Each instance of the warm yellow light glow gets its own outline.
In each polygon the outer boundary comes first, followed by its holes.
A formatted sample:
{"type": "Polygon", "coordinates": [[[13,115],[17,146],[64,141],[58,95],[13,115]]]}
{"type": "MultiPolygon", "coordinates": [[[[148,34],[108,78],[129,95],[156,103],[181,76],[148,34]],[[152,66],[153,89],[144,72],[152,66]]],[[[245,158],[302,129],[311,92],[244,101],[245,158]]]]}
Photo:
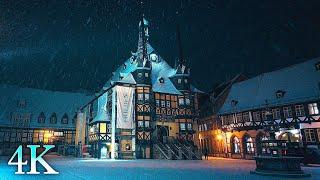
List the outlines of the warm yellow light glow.
{"type": "Polygon", "coordinates": [[[106,123],[100,123],[100,133],[106,133],[107,129],[107,127],[106,123]]]}
{"type": "Polygon", "coordinates": [[[231,132],[227,132],[226,134],[228,139],[231,137],[232,133],[231,132]]]}
{"type": "Polygon", "coordinates": [[[217,137],[217,140],[222,140],[222,136],[223,135],[219,134],[215,137],[217,137]]]}
{"type": "Polygon", "coordinates": [[[51,138],[52,136],[52,132],[50,131],[45,131],[44,134],[44,138],[47,139],[51,138]]]}

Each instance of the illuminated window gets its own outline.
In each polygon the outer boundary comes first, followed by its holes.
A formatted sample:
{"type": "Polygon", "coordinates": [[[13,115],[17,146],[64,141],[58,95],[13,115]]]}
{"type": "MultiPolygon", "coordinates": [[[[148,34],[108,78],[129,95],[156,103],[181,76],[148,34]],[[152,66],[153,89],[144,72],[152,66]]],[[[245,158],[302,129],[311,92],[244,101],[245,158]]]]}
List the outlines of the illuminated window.
{"type": "Polygon", "coordinates": [[[232,140],[233,148],[233,153],[235,154],[239,154],[240,152],[240,143],[239,139],[235,136],[232,140]]]}
{"type": "Polygon", "coordinates": [[[138,73],[138,77],[141,78],[142,77],[142,73],[138,73]]]}
{"type": "Polygon", "coordinates": [[[186,129],[186,124],[184,123],[180,123],[180,130],[185,131],[186,129]]]}
{"type": "Polygon", "coordinates": [[[160,100],[156,100],[156,106],[159,107],[160,105],[160,100]]]}
{"type": "Polygon", "coordinates": [[[145,127],[148,128],[150,127],[150,122],[149,121],[145,121],[145,127]]]}
{"type": "Polygon", "coordinates": [[[107,131],[107,127],[106,123],[100,123],[100,133],[106,133],[107,131]]]}
{"type": "Polygon", "coordinates": [[[188,83],[188,79],[184,79],[185,83],[188,83]]]}
{"type": "Polygon", "coordinates": [[[319,114],[319,109],[318,111],[317,103],[312,103],[308,104],[308,106],[309,114],[312,115],[319,114]]]}
{"type": "Polygon", "coordinates": [[[184,99],[185,98],[181,97],[179,99],[179,105],[184,105],[184,99]]]}
{"type": "Polygon", "coordinates": [[[246,153],[250,154],[254,154],[254,146],[252,138],[248,136],[247,136],[243,139],[245,140],[246,152],[246,153]]]}
{"type": "Polygon", "coordinates": [[[150,99],[150,95],[149,94],[145,94],[145,101],[148,101],[150,99]]]}
{"type": "Polygon", "coordinates": [[[188,98],[185,99],[186,105],[190,105],[190,99],[188,98]]]}
{"type": "Polygon", "coordinates": [[[181,84],[181,79],[178,79],[178,83],[181,84]]]}
{"type": "Polygon", "coordinates": [[[143,94],[138,94],[138,100],[141,101],[143,100],[143,94]]]}
{"type": "Polygon", "coordinates": [[[143,122],[144,121],[138,121],[138,127],[144,127],[143,122]]]}
{"type": "Polygon", "coordinates": [[[149,73],[145,73],[145,77],[149,77],[149,73]]]}

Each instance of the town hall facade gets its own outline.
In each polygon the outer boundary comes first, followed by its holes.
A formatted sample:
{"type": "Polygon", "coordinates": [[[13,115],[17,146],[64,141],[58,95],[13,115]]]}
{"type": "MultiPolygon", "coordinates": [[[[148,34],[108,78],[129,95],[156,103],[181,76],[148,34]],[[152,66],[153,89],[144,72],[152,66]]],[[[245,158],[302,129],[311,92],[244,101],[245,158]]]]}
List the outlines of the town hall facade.
{"type": "Polygon", "coordinates": [[[194,143],[195,138],[194,133],[197,128],[196,123],[198,112],[199,97],[203,92],[195,88],[191,83],[190,68],[187,62],[183,57],[180,40],[179,31],[177,31],[180,51],[180,57],[173,68],[167,63],[149,43],[149,23],[146,19],[142,18],[139,24],[139,38],[137,51],[118,68],[113,73],[112,77],[107,81],[98,95],[78,112],[78,118],[76,138],[76,144],[89,144],[88,153],[92,156],[98,158],[132,159],[139,158],[182,159],[197,159],[201,158],[194,143]]]}

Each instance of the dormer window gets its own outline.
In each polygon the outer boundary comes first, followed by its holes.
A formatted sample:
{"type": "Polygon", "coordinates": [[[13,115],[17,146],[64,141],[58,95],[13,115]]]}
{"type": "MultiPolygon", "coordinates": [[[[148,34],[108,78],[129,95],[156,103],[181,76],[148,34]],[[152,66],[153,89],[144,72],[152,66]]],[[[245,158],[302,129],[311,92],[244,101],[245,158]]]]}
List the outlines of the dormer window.
{"type": "Polygon", "coordinates": [[[186,82],[184,83],[188,83],[188,79],[183,80],[186,82]]]}
{"type": "Polygon", "coordinates": [[[319,71],[320,69],[320,62],[317,62],[315,65],[316,70],[319,71]]]}
{"type": "Polygon", "coordinates": [[[61,120],[61,124],[68,124],[68,117],[66,113],[65,113],[62,118],[61,120]]]}
{"type": "Polygon", "coordinates": [[[53,113],[50,118],[50,123],[52,124],[56,124],[57,122],[57,117],[56,113],[53,113]]]}
{"type": "Polygon", "coordinates": [[[164,83],[164,78],[162,76],[159,80],[160,83],[164,83]]]}
{"type": "Polygon", "coordinates": [[[45,116],[44,112],[41,112],[38,118],[38,123],[45,123],[45,116]]]}
{"type": "Polygon", "coordinates": [[[149,77],[149,73],[145,73],[145,77],[149,77]]]}
{"type": "Polygon", "coordinates": [[[283,97],[285,93],[285,91],[279,90],[277,91],[276,92],[276,98],[278,98],[278,99],[283,97]]]}
{"type": "Polygon", "coordinates": [[[142,77],[142,73],[138,73],[138,77],[141,78],[142,77]]]}
{"type": "Polygon", "coordinates": [[[18,101],[18,107],[21,108],[25,108],[26,106],[26,100],[24,99],[22,99],[18,101]]]}
{"type": "Polygon", "coordinates": [[[237,105],[238,103],[238,101],[234,100],[231,101],[231,106],[233,107],[237,105]]]}
{"type": "Polygon", "coordinates": [[[182,80],[180,78],[179,80],[178,78],[178,82],[180,85],[182,80]]]}

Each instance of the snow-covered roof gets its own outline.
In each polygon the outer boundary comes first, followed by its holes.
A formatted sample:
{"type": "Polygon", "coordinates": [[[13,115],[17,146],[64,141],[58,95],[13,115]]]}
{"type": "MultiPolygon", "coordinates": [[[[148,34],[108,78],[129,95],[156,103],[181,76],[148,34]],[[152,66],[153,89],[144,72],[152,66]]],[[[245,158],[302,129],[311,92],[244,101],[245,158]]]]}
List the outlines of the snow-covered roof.
{"type": "Polygon", "coordinates": [[[190,87],[191,91],[195,93],[201,93],[205,94],[206,93],[198,89],[193,85],[191,83],[190,87]]]}
{"type": "Polygon", "coordinates": [[[320,95],[319,89],[320,75],[320,71],[316,69],[315,64],[320,62],[320,58],[316,58],[302,63],[290,66],[286,68],[271,72],[262,74],[256,77],[234,84],[233,85],[227,98],[219,112],[219,114],[224,114],[262,108],[266,107],[266,105],[271,106],[279,106],[287,104],[297,103],[319,99],[320,95]],[[277,98],[276,93],[277,91],[284,92],[283,97],[277,98]]]}
{"type": "MultiPolygon", "coordinates": [[[[151,61],[151,68],[152,66],[151,75],[152,87],[154,92],[159,92],[163,93],[176,94],[181,95],[180,91],[176,89],[174,85],[169,78],[175,74],[175,69],[170,66],[160,55],[156,53],[152,46],[148,43],[147,46],[147,53],[149,54],[153,53],[158,55],[158,60],[156,61],[151,61]],[[159,82],[159,78],[163,78],[165,82],[161,83],[159,82]]],[[[103,88],[104,89],[108,89],[113,83],[120,82],[124,83],[123,80],[131,79],[125,82],[125,83],[132,84],[136,84],[133,77],[131,73],[137,69],[137,63],[133,60],[133,56],[128,59],[114,72],[113,73],[112,77],[106,82],[103,88]],[[131,77],[126,77],[129,76],[131,77]]]]}
{"type": "Polygon", "coordinates": [[[16,86],[6,85],[0,85],[0,125],[5,126],[16,126],[11,123],[11,114],[14,113],[24,116],[25,115],[30,114],[30,120],[29,127],[36,128],[55,128],[74,129],[76,125],[71,122],[73,118],[79,108],[94,97],[79,93],[57,92],[37,89],[25,88],[21,88],[16,86]],[[54,112],[57,116],[57,124],[50,124],[49,119],[54,112]],[[41,112],[43,112],[45,116],[45,123],[38,123],[38,118],[41,112]],[[64,114],[68,114],[68,124],[61,124],[61,120],[64,114]],[[23,101],[26,105],[22,107],[18,106],[19,101],[23,101]]]}

